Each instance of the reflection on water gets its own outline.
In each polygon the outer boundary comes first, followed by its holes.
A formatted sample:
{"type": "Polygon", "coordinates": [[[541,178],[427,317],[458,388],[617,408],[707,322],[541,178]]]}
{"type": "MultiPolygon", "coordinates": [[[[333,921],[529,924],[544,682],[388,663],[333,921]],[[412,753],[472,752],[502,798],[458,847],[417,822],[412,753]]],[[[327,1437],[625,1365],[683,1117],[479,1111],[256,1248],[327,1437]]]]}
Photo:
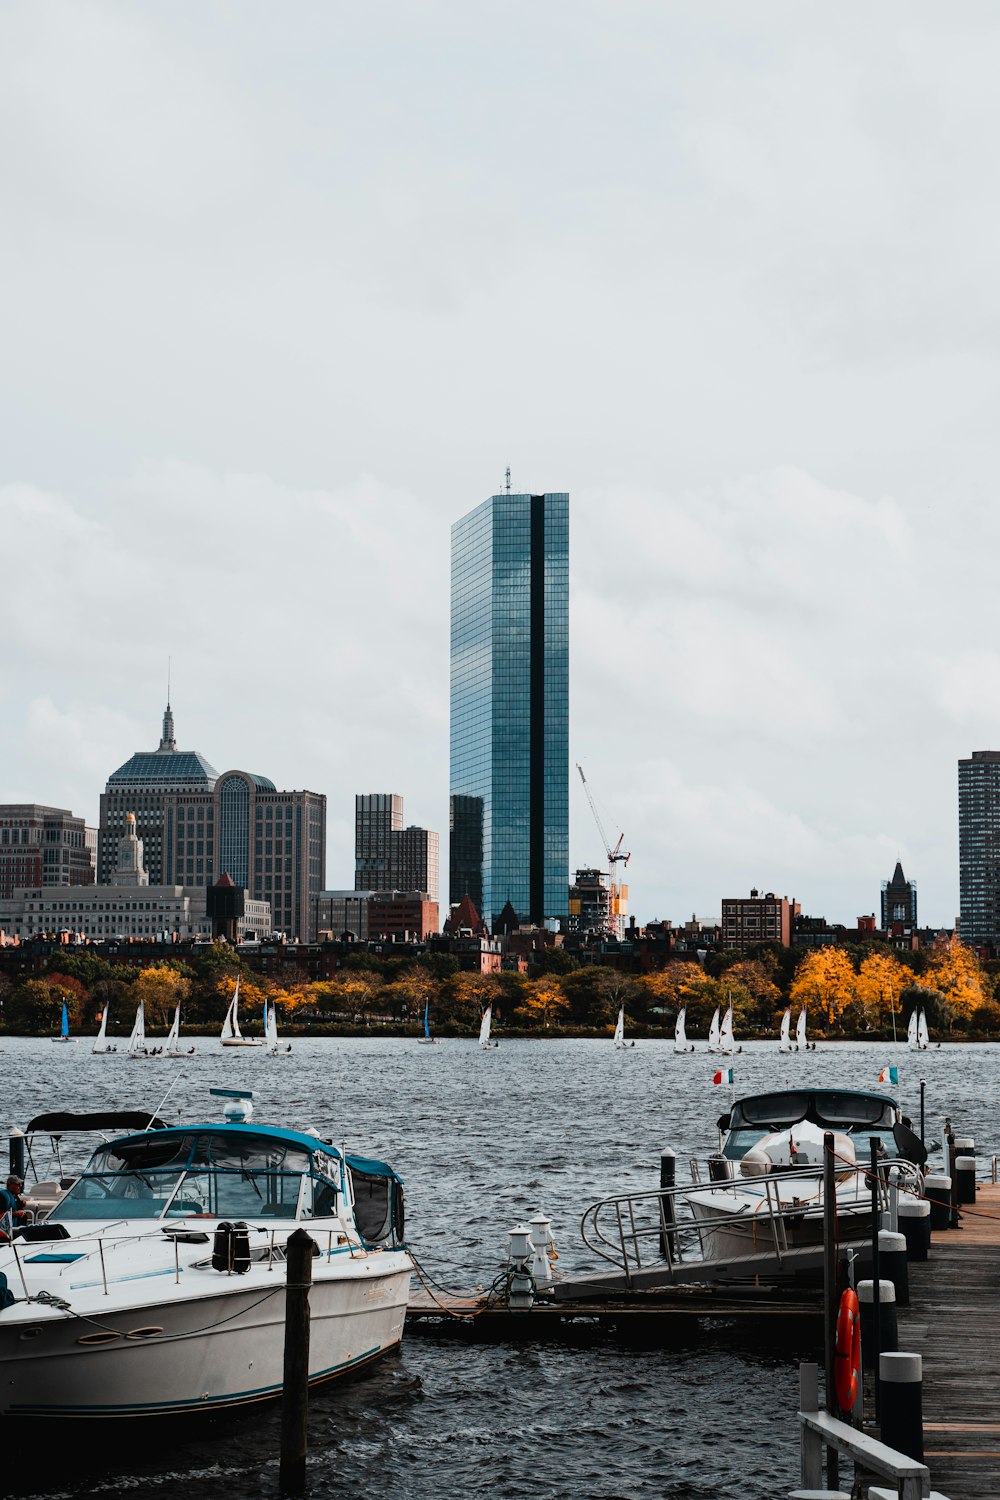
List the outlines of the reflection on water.
{"type": "MultiPolygon", "coordinates": [[[[656,1187],[660,1150],[670,1145],[678,1154],[678,1180],[687,1180],[686,1159],[715,1148],[715,1121],[728,1103],[729,1091],[711,1084],[716,1061],[703,1053],[677,1057],[668,1043],[646,1043],[617,1054],[609,1041],[509,1042],[487,1054],[470,1041],[423,1048],[414,1041],[300,1040],[290,1058],[269,1059],[256,1049],[221,1049],[215,1039],[200,1040],[194,1058],[130,1061],[121,1054],[94,1058],[86,1047],[4,1039],[5,1130],[50,1109],[155,1108],[173,1081],[162,1115],[172,1123],[219,1118],[209,1086],[253,1087],[256,1121],[311,1128],[358,1152],[386,1157],[406,1179],[408,1233],[423,1264],[456,1291],[492,1280],[505,1254],[507,1229],[540,1209],[552,1216],[562,1268],[589,1267],[577,1230],[581,1211],[598,1196],[656,1187]]],[[[795,1361],[713,1346],[676,1351],[471,1346],[409,1339],[399,1357],[312,1397],[310,1477],[315,1497],[342,1497],[373,1488],[389,1500],[530,1493],[539,1500],[638,1497],[702,1500],[731,1492],[762,1500],[791,1488],[798,1474],[795,1361]]],[[[277,1487],[278,1409],[195,1433],[137,1432],[131,1442],[98,1436],[60,1472],[53,1468],[51,1440],[35,1447],[26,1492],[50,1498],[131,1492],[191,1497],[274,1495],[277,1487]]],[[[927,1079],[927,1136],[938,1136],[947,1113],[990,1154],[1000,1140],[1000,1092],[994,1083],[998,1053],[990,1046],[949,1047],[919,1055],[900,1047],[842,1044],[797,1057],[778,1054],[775,1044],[752,1044],[734,1060],[738,1093],[798,1085],[871,1087],[885,1063],[898,1064],[903,1107],[918,1120],[920,1077],[927,1079]]],[[[61,1147],[67,1165],[74,1151],[67,1139],[61,1147]]]]}

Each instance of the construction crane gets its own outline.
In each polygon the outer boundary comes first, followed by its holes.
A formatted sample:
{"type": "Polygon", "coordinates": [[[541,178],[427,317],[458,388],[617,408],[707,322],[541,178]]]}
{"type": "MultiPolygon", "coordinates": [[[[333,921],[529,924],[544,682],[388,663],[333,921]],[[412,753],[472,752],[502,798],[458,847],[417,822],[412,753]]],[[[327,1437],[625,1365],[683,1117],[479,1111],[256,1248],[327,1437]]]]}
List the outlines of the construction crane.
{"type": "Polygon", "coordinates": [[[620,884],[617,878],[617,866],[627,866],[631,854],[623,850],[624,832],[620,833],[616,844],[612,847],[606,833],[582,766],[577,762],[577,769],[605,850],[609,872],[608,932],[615,936],[619,936],[617,901],[620,884]]]}

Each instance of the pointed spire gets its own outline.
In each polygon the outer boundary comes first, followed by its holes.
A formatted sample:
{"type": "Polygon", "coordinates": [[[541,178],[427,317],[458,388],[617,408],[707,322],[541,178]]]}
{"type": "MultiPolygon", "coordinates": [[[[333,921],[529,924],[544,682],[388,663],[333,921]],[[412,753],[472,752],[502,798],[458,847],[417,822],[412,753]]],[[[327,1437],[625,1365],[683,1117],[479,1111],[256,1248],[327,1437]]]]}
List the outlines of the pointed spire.
{"type": "Polygon", "coordinates": [[[163,716],[162,733],[159,748],[159,752],[177,752],[174,727],[174,720],[169,699],[163,716]]]}

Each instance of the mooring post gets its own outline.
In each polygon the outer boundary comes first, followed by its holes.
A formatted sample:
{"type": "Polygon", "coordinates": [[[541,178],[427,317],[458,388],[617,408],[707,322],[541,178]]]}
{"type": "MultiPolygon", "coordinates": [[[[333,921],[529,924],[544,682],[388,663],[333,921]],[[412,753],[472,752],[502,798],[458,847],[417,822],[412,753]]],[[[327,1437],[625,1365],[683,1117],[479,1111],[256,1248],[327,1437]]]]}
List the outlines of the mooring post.
{"type": "Polygon", "coordinates": [[[883,1386],[884,1408],[881,1437],[886,1444],[920,1463],[924,1463],[922,1403],[922,1357],[917,1354],[897,1352],[881,1354],[881,1372],[883,1386]]]}
{"type": "Polygon", "coordinates": [[[922,1144],[925,1144],[925,1102],[926,1080],[921,1079],[919,1084],[920,1090],[920,1139],[922,1144]]]}
{"type": "Polygon", "coordinates": [[[660,1167],[660,1188],[661,1192],[660,1205],[661,1216],[660,1253],[661,1257],[669,1262],[676,1256],[676,1237],[673,1231],[675,1220],[675,1206],[672,1193],[666,1191],[674,1188],[676,1180],[676,1153],[671,1149],[666,1147],[661,1154],[660,1167]]]}
{"type": "Polygon", "coordinates": [[[9,1136],[9,1169],[11,1174],[16,1175],[23,1183],[25,1174],[25,1133],[15,1126],[10,1129],[9,1136]]]}
{"type": "MultiPolygon", "coordinates": [[[[831,1416],[837,1414],[834,1365],[835,1361],[836,1325],[838,1310],[837,1286],[836,1242],[837,1207],[834,1147],[835,1143],[833,1131],[825,1131],[823,1165],[824,1172],[823,1207],[824,1262],[825,1384],[826,1409],[831,1416]]],[[[826,1451],[826,1482],[829,1490],[837,1490],[839,1481],[839,1453],[834,1445],[828,1444],[826,1451]]]]}
{"type": "Polygon", "coordinates": [[[958,1209],[958,1190],[956,1174],[956,1158],[955,1135],[950,1130],[947,1137],[947,1149],[948,1172],[951,1179],[951,1209],[948,1228],[960,1228],[960,1215],[958,1209]]]}
{"type": "Polygon", "coordinates": [[[874,1303],[873,1326],[874,1334],[871,1366],[874,1379],[875,1420],[877,1424],[880,1416],[880,1388],[879,1369],[880,1341],[880,1305],[879,1222],[879,1187],[878,1164],[879,1140],[873,1135],[870,1139],[870,1159],[872,1206],[872,1272],[874,1303]]]}
{"type": "MultiPolygon", "coordinates": [[[[800,1476],[803,1487],[819,1490],[822,1482],[822,1441],[819,1435],[804,1423],[800,1423],[800,1476]]],[[[818,1366],[811,1362],[801,1362],[800,1367],[800,1389],[799,1398],[800,1412],[816,1413],[819,1409],[818,1384],[818,1366]]]]}
{"type": "Polygon", "coordinates": [[[286,1302],[279,1486],[282,1495],[303,1494],[305,1490],[307,1439],[310,1314],[309,1297],[312,1278],[313,1240],[305,1230],[299,1228],[286,1241],[286,1302]]]}

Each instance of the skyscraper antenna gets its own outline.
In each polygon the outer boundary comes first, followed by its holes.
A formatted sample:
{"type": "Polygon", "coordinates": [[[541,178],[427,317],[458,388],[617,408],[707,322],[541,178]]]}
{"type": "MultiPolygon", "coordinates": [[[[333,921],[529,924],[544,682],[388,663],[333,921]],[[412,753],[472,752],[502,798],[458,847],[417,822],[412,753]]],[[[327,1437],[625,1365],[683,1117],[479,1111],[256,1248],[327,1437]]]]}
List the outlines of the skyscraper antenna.
{"type": "Polygon", "coordinates": [[[511,470],[509,464],[505,471],[505,489],[507,494],[509,494],[511,490],[511,470]]]}
{"type": "Polygon", "coordinates": [[[167,704],[170,705],[171,687],[171,672],[172,658],[168,655],[168,672],[167,695],[167,704]]]}

